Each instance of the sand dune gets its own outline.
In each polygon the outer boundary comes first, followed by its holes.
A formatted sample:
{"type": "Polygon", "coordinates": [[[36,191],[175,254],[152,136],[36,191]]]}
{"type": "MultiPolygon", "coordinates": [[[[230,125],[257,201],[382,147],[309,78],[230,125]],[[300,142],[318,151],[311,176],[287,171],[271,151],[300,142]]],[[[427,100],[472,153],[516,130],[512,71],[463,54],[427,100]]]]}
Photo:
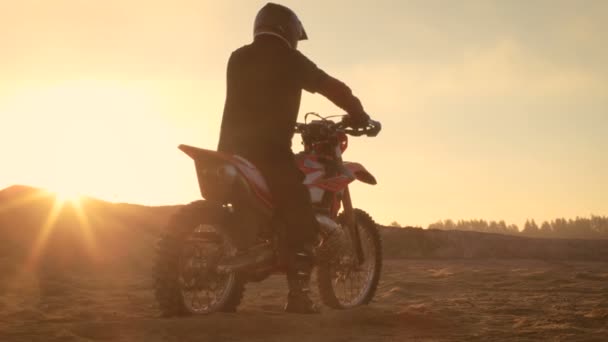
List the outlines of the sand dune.
{"type": "Polygon", "coordinates": [[[499,340],[536,341],[542,339],[572,341],[604,341],[608,333],[608,263],[576,262],[556,263],[530,260],[478,261],[401,260],[388,262],[376,299],[371,305],[348,311],[326,310],[319,316],[285,315],[282,311],[285,289],[284,278],[276,276],[265,282],[248,286],[245,301],[237,314],[216,314],[209,316],[159,319],[148,276],[142,273],[109,272],[95,275],[67,277],[56,283],[47,280],[41,283],[29,274],[12,280],[12,287],[0,297],[0,341],[80,341],[101,340],[124,341],[341,341],[468,340],[499,340]]]}
{"type": "Polygon", "coordinates": [[[287,286],[283,277],[275,276],[266,281],[248,286],[245,299],[237,314],[217,314],[202,317],[160,318],[152,292],[151,269],[155,238],[175,207],[156,208],[108,203],[90,199],[81,203],[87,214],[86,228],[73,209],[68,208],[58,216],[45,244],[32,264],[32,252],[54,202],[47,195],[23,202],[36,189],[20,187],[0,192],[0,341],[359,341],[492,341],[499,340],[528,341],[605,341],[608,334],[608,241],[528,239],[491,234],[382,228],[387,261],[377,295],[371,305],[348,311],[325,310],[318,316],[287,315],[281,312],[287,286]],[[85,230],[95,242],[94,249],[85,248],[85,230]]]}

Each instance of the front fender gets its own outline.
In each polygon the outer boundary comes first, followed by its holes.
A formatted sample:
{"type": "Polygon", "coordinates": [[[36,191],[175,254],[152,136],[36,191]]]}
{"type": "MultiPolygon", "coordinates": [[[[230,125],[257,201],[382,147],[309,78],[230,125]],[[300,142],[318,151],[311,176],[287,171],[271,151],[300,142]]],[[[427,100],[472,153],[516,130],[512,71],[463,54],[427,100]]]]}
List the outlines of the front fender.
{"type": "Polygon", "coordinates": [[[359,163],[353,162],[344,162],[343,164],[346,169],[353,174],[356,179],[362,182],[373,185],[378,184],[375,178],[370,172],[366,170],[364,166],[359,163]]]}

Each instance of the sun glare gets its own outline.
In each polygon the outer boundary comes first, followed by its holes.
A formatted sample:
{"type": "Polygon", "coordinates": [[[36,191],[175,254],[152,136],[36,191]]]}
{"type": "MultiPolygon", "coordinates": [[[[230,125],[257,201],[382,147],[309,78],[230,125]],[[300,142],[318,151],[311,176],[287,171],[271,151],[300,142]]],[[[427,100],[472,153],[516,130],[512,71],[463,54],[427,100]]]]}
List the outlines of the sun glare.
{"type": "Polygon", "coordinates": [[[67,205],[73,209],[78,221],[78,225],[82,233],[83,242],[90,257],[97,258],[97,249],[88,215],[81,200],[82,198],[80,194],[74,191],[69,191],[65,189],[61,191],[55,191],[49,192],[56,197],[54,202],[38,235],[34,243],[26,262],[26,268],[31,269],[37,266],[46,248],[49,238],[57,227],[56,226],[58,220],[62,215],[63,211],[67,205]]]}
{"type": "Polygon", "coordinates": [[[166,104],[157,95],[160,90],[144,84],[95,80],[82,80],[49,85],[42,84],[19,92],[6,104],[0,103],[0,114],[13,118],[13,129],[0,134],[0,143],[18,142],[19,149],[8,149],[7,164],[12,168],[7,171],[3,162],[1,175],[19,179],[19,183],[34,185],[57,193],[57,200],[64,203],[79,199],[78,193],[100,199],[139,202],[149,201],[154,196],[153,201],[167,201],[162,192],[151,192],[147,186],[174,170],[173,164],[164,162],[161,158],[183,158],[175,148],[179,139],[175,139],[171,122],[161,115],[160,109],[166,104]],[[23,158],[30,155],[36,158],[23,158]]]}
{"type": "Polygon", "coordinates": [[[74,191],[65,190],[63,191],[54,191],[55,195],[55,199],[58,203],[63,205],[68,204],[76,204],[80,201],[81,195],[74,191]]]}

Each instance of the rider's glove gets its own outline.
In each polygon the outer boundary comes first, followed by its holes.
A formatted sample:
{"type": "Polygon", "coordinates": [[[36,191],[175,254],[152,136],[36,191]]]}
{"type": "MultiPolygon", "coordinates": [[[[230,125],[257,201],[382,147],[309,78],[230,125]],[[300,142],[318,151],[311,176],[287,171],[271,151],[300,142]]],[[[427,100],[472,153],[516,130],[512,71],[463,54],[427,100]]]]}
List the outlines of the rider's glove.
{"type": "Polygon", "coordinates": [[[356,129],[360,128],[364,128],[369,125],[370,116],[366,113],[364,111],[360,111],[362,112],[350,113],[348,118],[349,124],[351,127],[356,129]]]}

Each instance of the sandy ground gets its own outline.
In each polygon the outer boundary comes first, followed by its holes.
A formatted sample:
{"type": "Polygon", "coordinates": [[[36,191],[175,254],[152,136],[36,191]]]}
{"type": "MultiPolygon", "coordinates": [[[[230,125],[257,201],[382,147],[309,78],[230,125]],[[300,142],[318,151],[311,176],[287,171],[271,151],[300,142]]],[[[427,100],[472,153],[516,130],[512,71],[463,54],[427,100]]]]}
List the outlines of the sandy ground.
{"type": "Polygon", "coordinates": [[[387,263],[376,299],[371,305],[348,311],[335,311],[326,308],[321,315],[309,316],[283,314],[282,307],[286,289],[283,277],[273,277],[262,283],[249,285],[244,303],[237,314],[217,314],[201,317],[159,319],[151,289],[151,282],[144,272],[121,273],[113,272],[84,277],[74,277],[57,282],[45,281],[40,285],[38,280],[27,274],[4,279],[0,292],[0,341],[350,341],[539,341],[606,341],[608,337],[608,263],[574,262],[559,263],[528,260],[502,260],[486,261],[394,260],[387,263]]]}

